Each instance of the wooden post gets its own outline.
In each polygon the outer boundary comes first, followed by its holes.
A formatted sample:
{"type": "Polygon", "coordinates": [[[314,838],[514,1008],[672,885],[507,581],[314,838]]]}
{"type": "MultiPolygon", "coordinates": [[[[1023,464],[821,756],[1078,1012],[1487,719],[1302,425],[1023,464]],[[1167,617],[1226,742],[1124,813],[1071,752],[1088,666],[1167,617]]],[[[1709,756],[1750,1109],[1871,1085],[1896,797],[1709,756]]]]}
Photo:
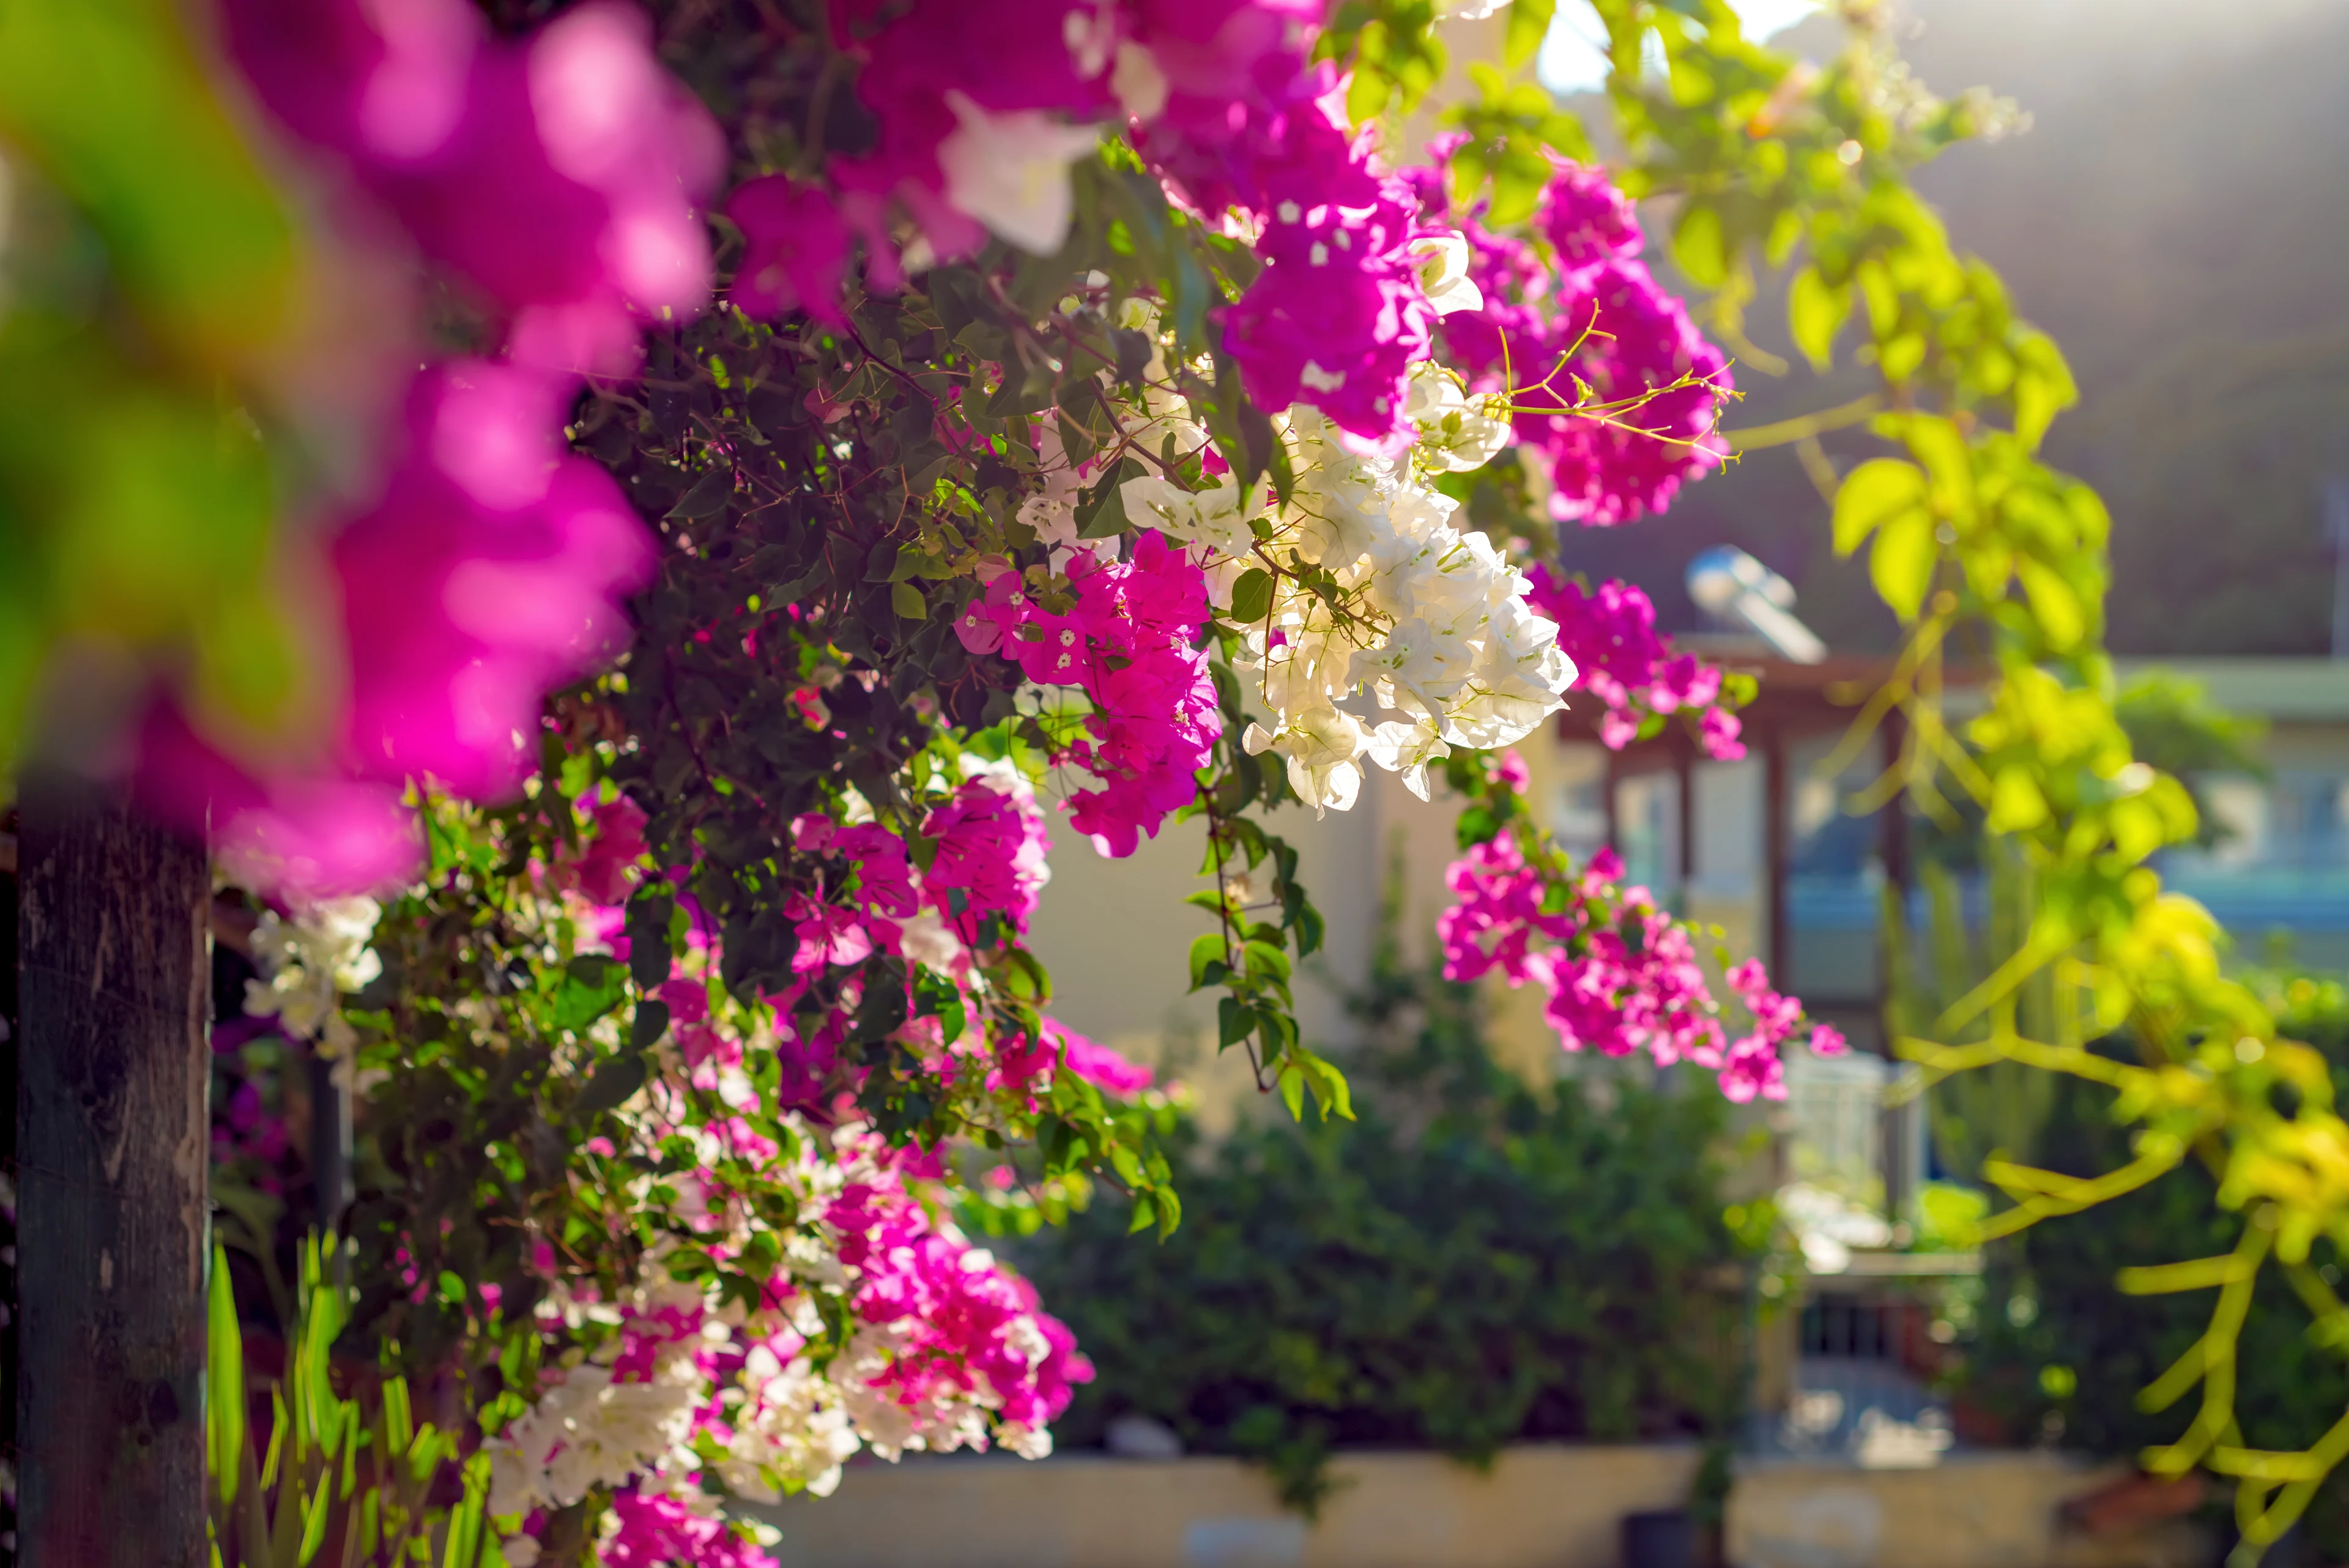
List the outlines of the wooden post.
{"type": "Polygon", "coordinates": [[[21,1316],[17,1393],[19,1568],[203,1568],[209,1558],[205,1525],[205,1295],[209,1250],[209,870],[204,849],[134,814],[119,793],[62,772],[28,770],[19,797],[18,1251],[21,1316]]]}
{"type": "Polygon", "coordinates": [[[1787,737],[1778,724],[1757,725],[1764,771],[1764,856],[1766,937],[1763,946],[1773,984],[1783,988],[1790,985],[1791,933],[1788,929],[1787,879],[1790,867],[1789,823],[1790,808],[1785,749],[1787,737]]]}

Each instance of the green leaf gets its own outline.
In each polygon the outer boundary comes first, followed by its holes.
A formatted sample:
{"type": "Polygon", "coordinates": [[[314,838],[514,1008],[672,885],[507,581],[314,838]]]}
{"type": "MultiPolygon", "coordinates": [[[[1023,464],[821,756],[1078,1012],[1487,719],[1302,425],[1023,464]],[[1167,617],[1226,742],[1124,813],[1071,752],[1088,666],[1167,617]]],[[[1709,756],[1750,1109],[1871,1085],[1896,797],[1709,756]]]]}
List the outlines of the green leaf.
{"type": "Polygon", "coordinates": [[[1701,288],[1718,288],[1728,280],[1730,259],[1722,219],[1718,211],[1707,202],[1691,202],[1675,227],[1672,244],[1674,260],[1685,275],[1701,288]]]}
{"type": "Polygon", "coordinates": [[[1127,530],[1132,525],[1123,502],[1122,484],[1127,479],[1139,476],[1142,472],[1140,464],[1129,456],[1092,487],[1081,493],[1075,516],[1079,538],[1091,539],[1112,537],[1127,530]]]}
{"type": "Polygon", "coordinates": [[[305,1568],[316,1556],[324,1542],[327,1522],[333,1479],[331,1472],[320,1475],[316,1489],[307,1506],[302,1535],[295,1555],[296,1568],[305,1568]]]}
{"type": "Polygon", "coordinates": [[[1252,974],[1286,981],[1291,976],[1290,961],[1283,950],[1266,941],[1251,940],[1244,944],[1244,956],[1247,971],[1252,974]]]}
{"type": "Polygon", "coordinates": [[[674,899],[667,895],[641,893],[630,900],[626,910],[626,931],[631,944],[629,964],[630,976],[638,988],[648,990],[666,981],[670,972],[672,963],[668,935],[669,924],[676,907],[674,899]]]}
{"type": "Polygon", "coordinates": [[[1511,71],[1519,70],[1534,59],[1540,49],[1553,21],[1557,0],[1513,0],[1507,16],[1503,52],[1504,62],[1511,71]]]}
{"type": "Polygon", "coordinates": [[[735,474],[730,466],[714,469],[701,476],[666,514],[669,519],[690,521],[712,516],[724,510],[735,490],[735,474]]]}
{"type": "Polygon", "coordinates": [[[1993,779],[1992,800],[1986,821],[1991,832],[2003,834],[2027,831],[2048,820],[2049,809],[2045,797],[2025,764],[2017,762],[2001,768],[1993,779]]]}
{"type": "Polygon", "coordinates": [[[1239,389],[1236,374],[1229,393],[1242,458],[1240,483],[1244,491],[1251,489],[1270,468],[1281,446],[1268,416],[1239,389]]]}
{"type": "Polygon", "coordinates": [[[1235,997],[1226,996],[1220,1000],[1218,1007],[1218,1049],[1226,1049],[1245,1040],[1257,1026],[1260,1021],[1254,1010],[1235,997]]]}
{"type": "Polygon", "coordinates": [[[1939,554],[1933,517],[1921,508],[1912,508],[1888,519],[1879,528],[1869,563],[1870,576],[1881,599],[1906,621],[1916,617],[1930,587],[1939,554]]]}
{"type": "Polygon", "coordinates": [[[1301,1056],[1300,1063],[1325,1121],[1333,1114],[1344,1120],[1354,1120],[1349,1086],[1343,1075],[1333,1064],[1315,1054],[1306,1054],[1301,1056]]]}
{"type": "Polygon", "coordinates": [[[1837,554],[1847,556],[1889,519],[1909,511],[1921,512],[1928,493],[1924,475],[1917,466],[1899,459],[1874,459],[1855,468],[1838,489],[1833,513],[1833,543],[1837,554]]]}
{"type": "Polygon", "coordinates": [[[1224,935],[1219,930],[1202,934],[1194,940],[1189,951],[1189,968],[1191,978],[1191,989],[1197,990],[1209,982],[1207,976],[1210,965],[1226,964],[1229,957],[1224,935]]]}
{"type": "Polygon", "coordinates": [[[632,1047],[638,1051],[649,1049],[668,1029],[671,1020],[671,1011],[667,1003],[654,998],[638,1002],[631,1023],[630,1038],[632,1047]]]}
{"type": "Polygon", "coordinates": [[[2055,568],[2027,556],[2018,562],[2018,574],[2028,596],[2034,618],[2051,648],[2058,651],[2069,651],[2085,635],[2086,624],[2082,597],[2055,568]]]}
{"type": "Polygon", "coordinates": [[[1235,624],[1245,626],[1262,620],[1269,612],[1275,587],[1275,580],[1271,573],[1260,567],[1251,567],[1239,576],[1233,587],[1230,618],[1235,624]]]}
{"type": "Polygon", "coordinates": [[[891,590],[892,607],[899,618],[909,620],[920,620],[927,618],[927,606],[923,592],[912,583],[902,581],[895,584],[891,590]]]}
{"type": "Polygon", "coordinates": [[[1795,275],[1790,286],[1788,302],[1789,327],[1794,342],[1817,369],[1825,371],[1831,366],[1833,339],[1848,314],[1851,303],[1849,286],[1831,286],[1825,283],[1815,266],[1806,266],[1795,275]]]}
{"type": "Polygon", "coordinates": [[[206,1417],[208,1459],[216,1498],[222,1508],[234,1503],[244,1459],[246,1411],[242,1333],[224,1249],[214,1243],[208,1293],[207,1328],[208,1347],[206,1417]]]}
{"type": "Polygon", "coordinates": [[[554,1031],[568,1033],[579,1033],[616,1007],[626,994],[626,971],[618,962],[599,955],[581,955],[568,967],[564,982],[557,990],[550,1021],[554,1031]]]}
{"type": "Polygon", "coordinates": [[[2018,364],[2013,392],[2016,434],[2027,446],[2036,448],[2055,415],[2077,400],[2077,389],[2064,357],[2053,339],[2042,332],[2027,334],[2016,347],[2018,364]]]}
{"type": "Polygon", "coordinates": [[[632,1052],[606,1059],[600,1064],[574,1103],[574,1115],[585,1117],[616,1108],[635,1095],[647,1080],[647,1066],[643,1054],[632,1052]]]}
{"type": "Polygon", "coordinates": [[[1302,1070],[1292,1063],[1282,1067],[1277,1080],[1279,1094],[1293,1120],[1301,1121],[1306,1084],[1302,1070]]]}

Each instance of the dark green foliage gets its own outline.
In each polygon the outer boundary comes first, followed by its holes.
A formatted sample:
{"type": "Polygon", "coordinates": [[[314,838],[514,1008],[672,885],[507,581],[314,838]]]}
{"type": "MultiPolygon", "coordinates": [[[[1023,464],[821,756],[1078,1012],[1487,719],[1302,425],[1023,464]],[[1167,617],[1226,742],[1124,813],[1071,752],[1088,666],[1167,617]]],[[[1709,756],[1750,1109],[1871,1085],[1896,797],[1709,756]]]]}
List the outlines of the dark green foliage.
{"type": "MultiPolygon", "coordinates": [[[[2017,1442],[2054,1436],[2064,1448],[2122,1458],[2177,1438],[2195,1416],[2195,1396],[2156,1414],[2140,1409],[2137,1396],[2196,1343],[2209,1325],[2210,1293],[2127,1296],[2114,1282],[2119,1271],[2232,1251],[2243,1220],[2220,1204],[2209,1168],[2192,1158],[2148,1187],[2076,1216],[2043,1221],[1994,1251],[1985,1277],[1981,1327],[1966,1362],[1964,1397],[2017,1442]]],[[[2261,1276],[2240,1336],[2235,1409],[2245,1446],[2291,1450],[2313,1443],[2349,1408],[2349,1359],[2313,1339],[2311,1315],[2280,1270],[2261,1276]]],[[[2125,1130],[2110,1117],[2108,1091],[2069,1077],[2059,1080],[2035,1160],[2049,1168],[2085,1177],[2118,1168],[2130,1158],[2125,1130]]],[[[2333,1060],[2336,1085],[2349,1089],[2349,988],[2335,981],[2270,976],[2259,987],[2276,1012],[2280,1034],[2314,1045],[2333,1060]]],[[[2311,1506],[2304,1529],[2326,1562],[2349,1558],[2349,1479],[2337,1472],[2311,1506]]],[[[2335,1282],[2341,1259],[2321,1241],[2310,1260],[2335,1282]]]]}
{"type": "Polygon", "coordinates": [[[2266,777],[2270,770],[2256,751],[2267,729],[2262,720],[2238,718],[2213,705],[2202,685],[2158,670],[2137,677],[2116,695],[2115,708],[2138,761],[2180,777],[2193,795],[2200,820],[2195,841],[2206,848],[2231,837],[2231,830],[2211,812],[2199,785],[2209,774],[2223,773],[2266,777]]]}
{"type": "Polygon", "coordinates": [[[1183,1227],[1158,1246],[1133,1244],[1119,1209],[1105,1204],[1028,1244],[1020,1262],[1100,1370],[1058,1428],[1065,1443],[1098,1441],[1109,1419],[1131,1412],[1165,1421],[1192,1449],[1237,1453],[1270,1465],[1286,1502],[1310,1511],[1327,1491],[1330,1451],[1344,1445],[1424,1447],[1482,1462],[1507,1442],[1536,1439],[1642,1440],[1721,1433],[1740,1391],[1743,1256],[1722,1218],[1717,1158],[1725,1109],[1709,1084],[1618,1085],[1596,1098],[1568,1084],[1539,1096],[1486,1058],[1468,990],[1387,969],[1362,1006],[1387,1043],[1347,1064],[1361,1122],[1247,1127],[1213,1148],[1191,1139],[1183,1227]]]}

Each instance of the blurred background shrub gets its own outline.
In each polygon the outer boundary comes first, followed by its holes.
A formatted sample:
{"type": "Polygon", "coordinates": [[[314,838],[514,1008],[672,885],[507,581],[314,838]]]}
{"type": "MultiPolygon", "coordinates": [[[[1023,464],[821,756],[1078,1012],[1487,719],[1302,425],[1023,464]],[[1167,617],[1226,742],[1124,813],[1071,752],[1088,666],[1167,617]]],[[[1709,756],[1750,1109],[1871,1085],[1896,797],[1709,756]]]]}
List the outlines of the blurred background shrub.
{"type": "Polygon", "coordinates": [[[1310,1511],[1328,1490],[1327,1457],[1340,1445],[1432,1449],[1478,1463],[1516,1440],[1727,1439],[1740,1404],[1750,1248],[1723,1215],[1729,1111],[1704,1072],[1666,1073],[1651,1085],[1604,1061],[1579,1063],[1585,1075],[1535,1088],[1488,1056],[1470,989],[1404,971],[1389,951],[1354,1008],[1375,1044],[1347,1062],[1360,1124],[1249,1118],[1218,1143],[1186,1120],[1175,1135],[1186,1158],[1182,1226],[1161,1244],[1133,1244],[1123,1204],[1111,1198],[1018,1245],[1018,1262],[1071,1325],[1099,1372],[1056,1428],[1063,1444],[1098,1443],[1118,1417],[1144,1417],[1169,1427],[1188,1450],[1239,1455],[1269,1466],[1285,1502],[1310,1511]]]}

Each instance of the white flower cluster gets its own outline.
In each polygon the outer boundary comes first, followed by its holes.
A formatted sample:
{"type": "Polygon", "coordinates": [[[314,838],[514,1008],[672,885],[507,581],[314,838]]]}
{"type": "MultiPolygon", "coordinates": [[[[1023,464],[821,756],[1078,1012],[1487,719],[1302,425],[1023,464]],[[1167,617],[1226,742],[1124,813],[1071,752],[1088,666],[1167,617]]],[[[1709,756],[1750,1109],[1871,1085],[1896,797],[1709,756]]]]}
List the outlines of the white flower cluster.
{"type": "MultiPolygon", "coordinates": [[[[574,1504],[595,1488],[662,1490],[698,1510],[714,1502],[699,1480],[705,1459],[695,1449],[697,1414],[716,1407],[730,1435],[711,1468],[734,1497],[773,1503],[788,1490],[830,1496],[847,1459],[864,1448],[893,1462],[906,1451],[945,1451],[994,1442],[1031,1459],[1050,1453],[1050,1434],[993,1417],[1001,1401],[981,1377],[970,1390],[936,1378],[917,1388],[887,1375],[907,1355],[923,1357],[916,1319],[861,1324],[828,1363],[787,1347],[821,1345],[825,1326],[814,1293],[849,1295],[860,1281],[842,1262],[831,1226],[815,1220],[785,1238],[784,1268],[803,1289],[781,1309],[750,1312],[669,1277],[659,1257],[647,1257],[641,1283],[618,1303],[556,1298],[543,1310],[576,1330],[592,1322],[614,1328],[633,1319],[699,1324],[656,1351],[650,1378],[615,1380],[621,1335],[610,1334],[594,1354],[554,1373],[537,1402],[483,1446],[491,1457],[490,1515],[502,1520],[574,1504]],[[714,1383],[706,1353],[739,1344],[748,1346],[732,1376],[714,1383]]],[[[884,1186],[893,1179],[871,1158],[869,1129],[851,1123],[825,1136],[793,1118],[803,1153],[794,1166],[804,1213],[817,1213],[847,1185],[884,1186]]],[[[1033,1366],[1051,1354],[1051,1345],[1031,1316],[1010,1324],[1011,1347],[1033,1366]]],[[[534,1561],[536,1542],[519,1533],[502,1543],[510,1564],[534,1561]]],[[[958,1266],[968,1272],[992,1269],[993,1258],[976,1249],[963,1251],[958,1266]]],[[[938,1224],[937,1234],[960,1247],[960,1233],[938,1224]]]]}
{"type": "Polygon", "coordinates": [[[1419,438],[1409,452],[1391,458],[1360,454],[1313,409],[1291,409],[1284,434],[1296,483],[1288,504],[1272,507],[1261,489],[1243,493],[1235,477],[1193,493],[1155,474],[1129,480],[1121,488],[1128,518],[1209,549],[1209,574],[1219,608],[1247,615],[1243,667],[1260,670],[1259,692],[1276,724],[1251,725],[1243,741],[1250,752],[1281,753],[1293,788],[1319,810],[1354,805],[1366,760],[1398,774],[1413,793],[1428,797],[1427,767],[1458,747],[1481,751],[1515,743],[1561,706],[1576,670],[1557,645],[1557,626],[1526,607],[1527,583],[1480,532],[1453,526],[1455,502],[1431,487],[1433,475],[1481,467],[1506,442],[1507,424],[1432,363],[1414,370],[1409,411],[1419,438]],[[1373,723],[1341,704],[1366,690],[1392,718],[1373,723]],[[1236,605],[1244,579],[1255,591],[1236,605]]]}
{"type": "MultiPolygon", "coordinates": [[[[491,1455],[490,1512],[494,1516],[523,1514],[538,1508],[559,1509],[577,1502],[595,1488],[616,1488],[640,1473],[691,1469],[698,1463],[689,1446],[695,1411],[702,1398],[702,1380],[689,1342],[663,1346],[650,1380],[616,1381],[610,1366],[591,1362],[567,1369],[531,1408],[486,1446],[491,1455]]],[[[688,1289],[685,1293],[698,1304],[700,1293],[688,1289]]],[[[605,1348],[616,1353],[616,1339],[605,1348]]]]}
{"type": "Polygon", "coordinates": [[[251,940],[251,952],[264,978],[247,981],[244,1012],[253,1016],[276,1016],[290,1033],[316,1041],[329,1054],[341,1055],[355,1039],[339,1012],[340,995],[363,988],[381,974],[381,959],[368,945],[381,912],[374,898],[356,897],[323,901],[297,909],[289,919],[268,910],[262,915],[251,940]]]}

